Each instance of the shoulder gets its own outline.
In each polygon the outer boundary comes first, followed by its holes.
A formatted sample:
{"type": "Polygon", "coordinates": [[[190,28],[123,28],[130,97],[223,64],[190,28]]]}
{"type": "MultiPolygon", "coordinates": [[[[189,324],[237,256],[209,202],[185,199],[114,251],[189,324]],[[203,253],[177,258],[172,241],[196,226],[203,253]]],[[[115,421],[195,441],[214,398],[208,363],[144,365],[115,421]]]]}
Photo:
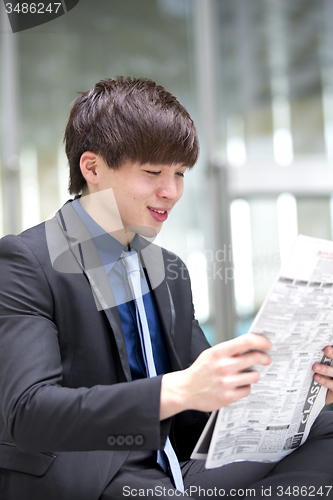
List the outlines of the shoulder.
{"type": "Polygon", "coordinates": [[[150,259],[154,256],[155,261],[159,260],[161,263],[161,258],[165,268],[170,266],[174,267],[187,269],[185,264],[181,258],[174,253],[154,243],[150,242],[144,238],[140,237],[140,247],[144,255],[149,255],[150,259]],[[159,257],[159,259],[156,258],[159,257]]]}
{"type": "Polygon", "coordinates": [[[179,256],[172,252],[162,247],[161,248],[163,255],[165,261],[170,262],[177,262],[177,263],[185,265],[184,263],[179,256]]]}
{"type": "Polygon", "coordinates": [[[165,279],[170,287],[177,287],[181,286],[186,288],[190,288],[190,277],[186,265],[181,258],[174,253],[153,243],[148,242],[145,240],[145,246],[144,253],[148,259],[146,257],[147,268],[150,269],[150,278],[152,275],[152,269],[155,269],[154,274],[155,275],[159,274],[156,269],[160,270],[159,283],[165,279]]]}
{"type": "MultiPolygon", "coordinates": [[[[66,248],[66,238],[59,224],[56,216],[55,216],[35,226],[28,229],[17,235],[10,234],[0,239],[0,258],[22,253],[27,254],[25,255],[32,254],[43,263],[50,264],[50,259],[54,245],[60,246],[66,248]]],[[[67,205],[66,203],[59,211],[59,214],[67,205]]]]}
{"type": "Polygon", "coordinates": [[[17,254],[21,252],[35,253],[35,250],[39,249],[43,246],[43,242],[46,243],[45,232],[45,222],[38,225],[27,230],[23,232],[18,235],[9,234],[0,239],[0,256],[3,257],[9,255],[17,254]]]}
{"type": "MultiPolygon", "coordinates": [[[[18,235],[7,235],[0,240],[0,274],[2,278],[2,283],[5,289],[17,290],[16,291],[18,297],[24,289],[27,297],[42,290],[45,296],[49,293],[49,287],[44,288],[46,281],[46,271],[52,267],[46,241],[44,223],[43,223],[18,235]]],[[[3,303],[6,300],[2,298],[3,303]]]]}
{"type": "Polygon", "coordinates": [[[166,278],[170,280],[175,280],[177,277],[182,279],[182,281],[189,280],[189,275],[186,264],[184,262],[179,256],[172,252],[165,249],[162,249],[165,266],[166,278]]]}

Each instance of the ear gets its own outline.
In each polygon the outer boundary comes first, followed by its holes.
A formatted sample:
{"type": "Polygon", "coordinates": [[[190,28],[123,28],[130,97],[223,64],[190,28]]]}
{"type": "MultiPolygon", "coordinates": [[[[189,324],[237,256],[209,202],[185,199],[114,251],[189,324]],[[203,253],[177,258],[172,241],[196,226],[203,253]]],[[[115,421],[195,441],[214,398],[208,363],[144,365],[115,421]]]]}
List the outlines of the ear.
{"type": "Polygon", "coordinates": [[[89,151],[85,151],[82,155],[80,159],[80,166],[81,172],[87,183],[94,186],[97,184],[99,180],[98,175],[98,171],[99,155],[89,151]]]}

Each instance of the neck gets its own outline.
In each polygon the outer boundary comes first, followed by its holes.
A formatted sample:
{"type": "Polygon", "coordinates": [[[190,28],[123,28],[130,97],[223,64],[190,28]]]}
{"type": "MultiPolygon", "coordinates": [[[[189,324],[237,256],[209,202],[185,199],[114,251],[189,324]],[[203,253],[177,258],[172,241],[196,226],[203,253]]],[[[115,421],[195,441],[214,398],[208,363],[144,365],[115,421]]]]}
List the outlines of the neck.
{"type": "Polygon", "coordinates": [[[112,189],[107,189],[93,193],[85,192],[84,191],[79,201],[81,205],[90,216],[102,229],[108,233],[123,245],[128,247],[135,237],[135,232],[128,230],[123,224],[112,189]]]}

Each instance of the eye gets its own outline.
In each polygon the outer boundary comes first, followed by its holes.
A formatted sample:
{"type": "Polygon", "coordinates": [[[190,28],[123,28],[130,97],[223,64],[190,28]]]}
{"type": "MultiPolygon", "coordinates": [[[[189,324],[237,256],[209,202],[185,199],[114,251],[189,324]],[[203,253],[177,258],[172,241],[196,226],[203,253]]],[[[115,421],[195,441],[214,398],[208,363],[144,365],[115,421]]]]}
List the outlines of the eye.
{"type": "Polygon", "coordinates": [[[184,177],[184,173],[180,172],[177,172],[176,174],[181,177],[183,178],[184,177]]]}
{"type": "Polygon", "coordinates": [[[161,173],[160,171],[148,171],[146,170],[145,172],[152,175],[157,175],[161,173]]]}

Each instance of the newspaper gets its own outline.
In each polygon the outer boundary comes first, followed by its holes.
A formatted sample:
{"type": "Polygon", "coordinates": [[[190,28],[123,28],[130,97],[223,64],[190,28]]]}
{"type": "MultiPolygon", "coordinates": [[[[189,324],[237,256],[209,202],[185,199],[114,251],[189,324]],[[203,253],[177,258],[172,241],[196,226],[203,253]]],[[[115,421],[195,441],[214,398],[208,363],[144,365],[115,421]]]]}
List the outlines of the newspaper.
{"type": "Polygon", "coordinates": [[[326,389],[314,381],[312,366],[315,362],[333,364],[332,360],[324,355],[323,350],[326,346],[333,344],[333,242],[299,235],[288,259],[284,264],[277,278],[250,328],[250,332],[268,337],[272,342],[273,346],[270,352],[272,359],[272,365],[255,367],[260,373],[260,381],[253,385],[249,396],[227,406],[212,414],[190,458],[206,459],[206,468],[213,468],[232,462],[245,460],[267,462],[277,462],[292,452],[306,440],[312,424],[325,404],[326,389]]]}

